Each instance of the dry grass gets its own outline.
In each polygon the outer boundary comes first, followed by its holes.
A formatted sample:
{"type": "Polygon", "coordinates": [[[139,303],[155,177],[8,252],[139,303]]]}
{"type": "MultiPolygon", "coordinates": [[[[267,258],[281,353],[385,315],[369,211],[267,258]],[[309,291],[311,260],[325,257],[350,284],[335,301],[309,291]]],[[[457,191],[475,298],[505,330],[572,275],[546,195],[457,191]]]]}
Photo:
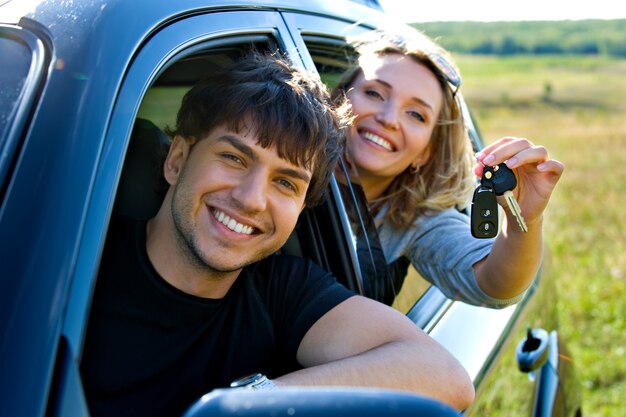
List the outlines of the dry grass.
{"type": "Polygon", "coordinates": [[[566,171],[556,190],[546,214],[545,229],[552,258],[549,279],[556,280],[560,298],[561,332],[569,344],[583,385],[583,409],[586,416],[624,416],[623,405],[626,400],[626,206],[626,82],[626,61],[597,58],[522,57],[506,59],[467,57],[458,57],[464,76],[464,94],[474,111],[483,135],[488,142],[506,135],[524,136],[548,148],[552,157],[565,162],[566,171]]]}

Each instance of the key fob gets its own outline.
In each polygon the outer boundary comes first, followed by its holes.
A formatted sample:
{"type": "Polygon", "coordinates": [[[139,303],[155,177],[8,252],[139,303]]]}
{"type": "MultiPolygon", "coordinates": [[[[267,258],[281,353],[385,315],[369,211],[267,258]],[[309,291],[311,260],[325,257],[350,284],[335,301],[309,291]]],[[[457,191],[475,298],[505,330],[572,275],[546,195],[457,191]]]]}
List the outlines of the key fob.
{"type": "Polygon", "coordinates": [[[507,191],[513,190],[517,185],[517,180],[512,170],[507,167],[505,163],[502,163],[494,167],[485,166],[481,181],[481,185],[490,188],[492,188],[497,196],[501,196],[507,191]]]}
{"type": "Polygon", "coordinates": [[[498,232],[498,206],[495,193],[492,189],[481,185],[475,189],[472,201],[471,210],[471,234],[476,238],[492,238],[496,236],[498,232]]]}

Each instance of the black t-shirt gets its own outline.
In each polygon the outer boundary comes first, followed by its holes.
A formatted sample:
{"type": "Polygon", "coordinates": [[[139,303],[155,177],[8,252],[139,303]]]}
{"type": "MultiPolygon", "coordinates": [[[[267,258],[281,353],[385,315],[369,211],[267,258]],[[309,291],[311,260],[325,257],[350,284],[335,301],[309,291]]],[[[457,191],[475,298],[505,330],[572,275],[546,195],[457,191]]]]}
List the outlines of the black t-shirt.
{"type": "Polygon", "coordinates": [[[145,222],[136,223],[127,219],[116,219],[110,228],[92,306],[81,367],[82,375],[90,410],[94,416],[179,416],[197,399],[214,388],[225,387],[234,379],[255,372],[265,373],[270,378],[298,369],[296,353],[303,336],[315,322],[329,310],[354,294],[341,285],[328,273],[310,261],[295,257],[275,255],[245,268],[223,299],[206,299],[187,294],[170,285],[157,274],[147,256],[145,222]]]}

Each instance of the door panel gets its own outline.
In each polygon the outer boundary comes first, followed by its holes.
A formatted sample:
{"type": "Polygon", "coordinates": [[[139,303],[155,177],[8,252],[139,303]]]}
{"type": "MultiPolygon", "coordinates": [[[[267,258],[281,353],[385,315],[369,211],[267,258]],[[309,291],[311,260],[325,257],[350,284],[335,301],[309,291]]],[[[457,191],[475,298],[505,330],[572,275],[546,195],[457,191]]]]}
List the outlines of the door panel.
{"type": "MultiPolygon", "coordinates": [[[[520,371],[517,364],[516,350],[518,345],[526,336],[528,327],[535,328],[542,327],[550,332],[557,329],[555,292],[550,282],[542,280],[540,276],[524,299],[515,306],[509,307],[515,310],[506,326],[500,330],[500,341],[483,363],[480,373],[476,379],[477,399],[470,409],[465,414],[472,416],[532,416],[539,379],[537,373],[525,373],[520,371]]],[[[485,317],[479,324],[476,332],[481,332],[483,328],[491,325],[492,321],[491,317],[485,317]]],[[[487,313],[491,315],[492,311],[488,309],[487,313]]]]}

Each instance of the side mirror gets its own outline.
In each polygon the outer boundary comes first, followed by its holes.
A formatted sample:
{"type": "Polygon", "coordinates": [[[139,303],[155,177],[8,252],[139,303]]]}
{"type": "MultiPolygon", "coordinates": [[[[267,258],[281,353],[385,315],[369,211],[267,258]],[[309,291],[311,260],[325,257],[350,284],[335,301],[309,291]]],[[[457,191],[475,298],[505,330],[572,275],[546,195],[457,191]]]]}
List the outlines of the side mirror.
{"type": "Polygon", "coordinates": [[[251,417],[292,416],[303,417],[373,416],[398,417],[402,416],[441,417],[458,417],[459,413],[451,407],[434,400],[404,392],[388,390],[359,388],[299,388],[291,387],[272,390],[219,389],[206,394],[185,413],[183,417],[209,417],[236,416],[251,417]]]}
{"type": "Polygon", "coordinates": [[[549,336],[547,331],[541,328],[533,329],[528,328],[526,338],[519,343],[516,350],[516,354],[518,363],[519,370],[526,373],[535,371],[543,366],[547,362],[549,353],[549,336]]]}

